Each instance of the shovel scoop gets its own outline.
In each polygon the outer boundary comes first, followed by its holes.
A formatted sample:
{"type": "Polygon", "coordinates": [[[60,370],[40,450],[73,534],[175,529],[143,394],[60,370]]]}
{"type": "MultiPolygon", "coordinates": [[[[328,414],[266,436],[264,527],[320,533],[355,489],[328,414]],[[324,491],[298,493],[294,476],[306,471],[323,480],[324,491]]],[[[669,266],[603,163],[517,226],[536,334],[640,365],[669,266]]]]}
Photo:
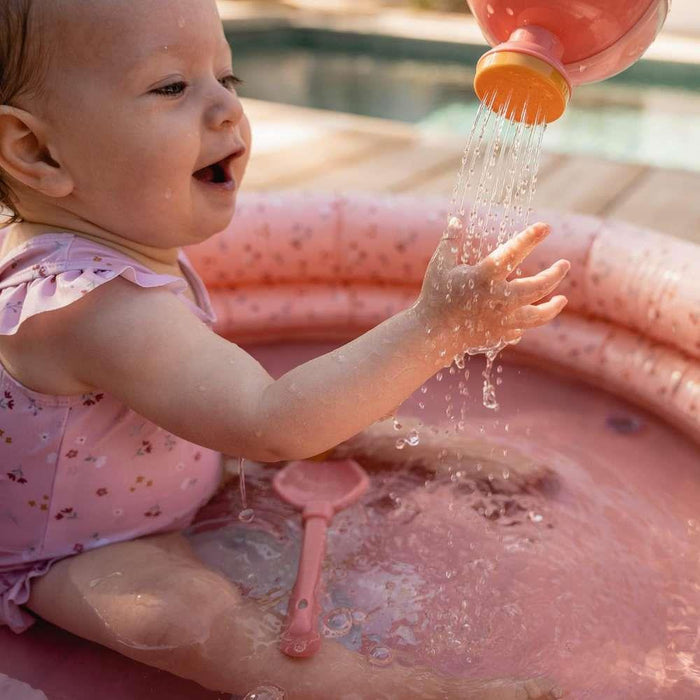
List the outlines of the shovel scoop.
{"type": "Polygon", "coordinates": [[[289,601],[285,628],[282,634],[280,648],[283,653],[293,657],[310,657],[319,650],[322,641],[318,628],[318,618],[320,609],[319,586],[322,563],[325,555],[326,531],[335,513],[351,505],[360,498],[369,485],[369,478],[362,468],[352,460],[324,462],[306,461],[293,461],[278,472],[273,481],[273,488],[284,501],[301,510],[304,527],[304,536],[296,580],[289,601]]]}

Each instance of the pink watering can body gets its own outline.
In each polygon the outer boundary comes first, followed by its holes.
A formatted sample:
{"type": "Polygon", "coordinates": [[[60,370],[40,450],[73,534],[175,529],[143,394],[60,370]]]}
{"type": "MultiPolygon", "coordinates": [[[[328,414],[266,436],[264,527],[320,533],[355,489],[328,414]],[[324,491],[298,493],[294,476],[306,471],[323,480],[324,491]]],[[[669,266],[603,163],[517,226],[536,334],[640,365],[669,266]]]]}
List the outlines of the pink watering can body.
{"type": "MultiPolygon", "coordinates": [[[[663,25],[670,8],[670,0],[466,0],[486,39],[494,48],[482,57],[478,64],[475,88],[482,102],[494,98],[498,106],[505,101],[508,90],[512,91],[516,106],[512,110],[514,118],[519,119],[518,109],[524,99],[522,80],[530,81],[532,89],[524,91],[533,103],[539,102],[541,121],[553,121],[564,112],[573,86],[603,80],[624,70],[638,60],[653,41],[663,25]]],[[[536,121],[535,110],[528,114],[522,120],[531,123],[536,121]]]]}

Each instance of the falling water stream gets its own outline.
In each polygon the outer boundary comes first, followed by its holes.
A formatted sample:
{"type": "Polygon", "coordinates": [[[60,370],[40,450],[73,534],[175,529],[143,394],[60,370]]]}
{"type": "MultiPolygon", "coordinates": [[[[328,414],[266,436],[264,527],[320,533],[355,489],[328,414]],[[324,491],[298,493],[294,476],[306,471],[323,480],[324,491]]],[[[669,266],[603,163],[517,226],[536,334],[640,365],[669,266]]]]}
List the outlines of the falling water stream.
{"type": "MultiPolygon", "coordinates": [[[[528,225],[531,213],[531,204],[536,187],[543,137],[546,126],[538,111],[533,125],[525,123],[528,105],[526,100],[520,115],[512,115],[509,97],[496,113],[492,108],[496,96],[493,92],[481,103],[467,140],[451,201],[447,227],[461,232],[461,262],[474,265],[528,225]]],[[[507,344],[500,339],[490,346],[467,349],[467,354],[486,354],[487,361],[483,376],[483,404],[488,408],[497,409],[496,391],[492,378],[492,370],[497,356],[507,344]]],[[[456,358],[458,369],[464,362],[456,358]]],[[[521,273],[518,269],[513,271],[516,276],[521,273]]],[[[454,416],[454,411],[450,405],[450,413],[454,416]]]]}

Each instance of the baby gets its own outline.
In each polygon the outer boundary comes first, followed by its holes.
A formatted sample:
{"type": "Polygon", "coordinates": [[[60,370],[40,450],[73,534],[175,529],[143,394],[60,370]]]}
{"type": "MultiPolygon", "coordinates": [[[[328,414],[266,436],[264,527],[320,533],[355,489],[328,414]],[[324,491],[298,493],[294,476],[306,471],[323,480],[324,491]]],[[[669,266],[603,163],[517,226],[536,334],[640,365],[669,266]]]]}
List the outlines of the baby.
{"type": "Polygon", "coordinates": [[[567,302],[561,295],[533,306],[553,291],[569,269],[564,260],[535,276],[508,281],[509,274],[548,233],[546,225],[533,225],[474,266],[459,265],[457,241],[449,228],[428,268],[420,298],[410,307],[342,348],[343,364],[334,352],[304,364],[275,381],[244,350],[214,334],[207,292],[180,249],[211,237],[230,223],[250,152],[251,129],[236,91],[237,82],[214,0],[4,0],[0,8],[0,198],[15,217],[3,231],[0,276],[0,621],[20,633],[37,616],[137,660],[194,680],[207,688],[241,694],[267,681],[286,689],[289,698],[549,698],[549,686],[542,681],[463,681],[394,666],[383,670],[329,640],[313,660],[284,658],[261,613],[231,583],[199,562],[178,533],[217,489],[221,475],[221,452],[269,462],[311,457],[346,440],[390,412],[440,368],[466,349],[517,341],[523,331],[554,319],[567,302]]]}

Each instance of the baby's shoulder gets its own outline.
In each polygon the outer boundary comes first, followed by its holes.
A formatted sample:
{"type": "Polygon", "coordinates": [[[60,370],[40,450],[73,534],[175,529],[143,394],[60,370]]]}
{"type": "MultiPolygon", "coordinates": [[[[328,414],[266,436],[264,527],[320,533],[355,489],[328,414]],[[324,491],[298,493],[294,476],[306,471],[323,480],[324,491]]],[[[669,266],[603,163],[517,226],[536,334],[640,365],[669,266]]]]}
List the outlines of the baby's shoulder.
{"type": "Polygon", "coordinates": [[[67,233],[50,233],[23,240],[13,241],[14,245],[7,246],[7,235],[4,240],[4,254],[0,259],[0,363],[16,380],[37,392],[55,395],[73,395],[91,390],[76,377],[76,348],[84,347],[94,335],[104,335],[129,303],[135,303],[145,289],[158,283],[157,275],[118,252],[67,233]]]}
{"type": "Polygon", "coordinates": [[[102,327],[109,327],[115,314],[122,312],[121,307],[112,300],[119,296],[122,286],[131,291],[127,282],[117,279],[112,284],[101,287],[92,294],[84,295],[79,301],[52,309],[44,309],[30,315],[18,325],[13,333],[0,335],[0,362],[16,381],[35,392],[56,396],[71,396],[87,393],[93,389],[79,379],[78,366],[79,358],[74,349],[88,343],[92,335],[102,333],[102,327]]]}
{"type": "Polygon", "coordinates": [[[158,272],[119,250],[67,233],[52,233],[35,236],[15,247],[0,259],[0,361],[16,379],[39,392],[57,394],[78,394],[93,389],[79,380],[90,367],[90,375],[103,377],[115,364],[113,360],[124,353],[133,355],[135,346],[142,347],[157,327],[163,333],[164,319],[185,329],[197,319],[211,326],[215,317],[205,288],[184,254],[180,253],[179,266],[184,276],[158,272]],[[188,298],[190,284],[195,291],[196,299],[188,298]]]}

